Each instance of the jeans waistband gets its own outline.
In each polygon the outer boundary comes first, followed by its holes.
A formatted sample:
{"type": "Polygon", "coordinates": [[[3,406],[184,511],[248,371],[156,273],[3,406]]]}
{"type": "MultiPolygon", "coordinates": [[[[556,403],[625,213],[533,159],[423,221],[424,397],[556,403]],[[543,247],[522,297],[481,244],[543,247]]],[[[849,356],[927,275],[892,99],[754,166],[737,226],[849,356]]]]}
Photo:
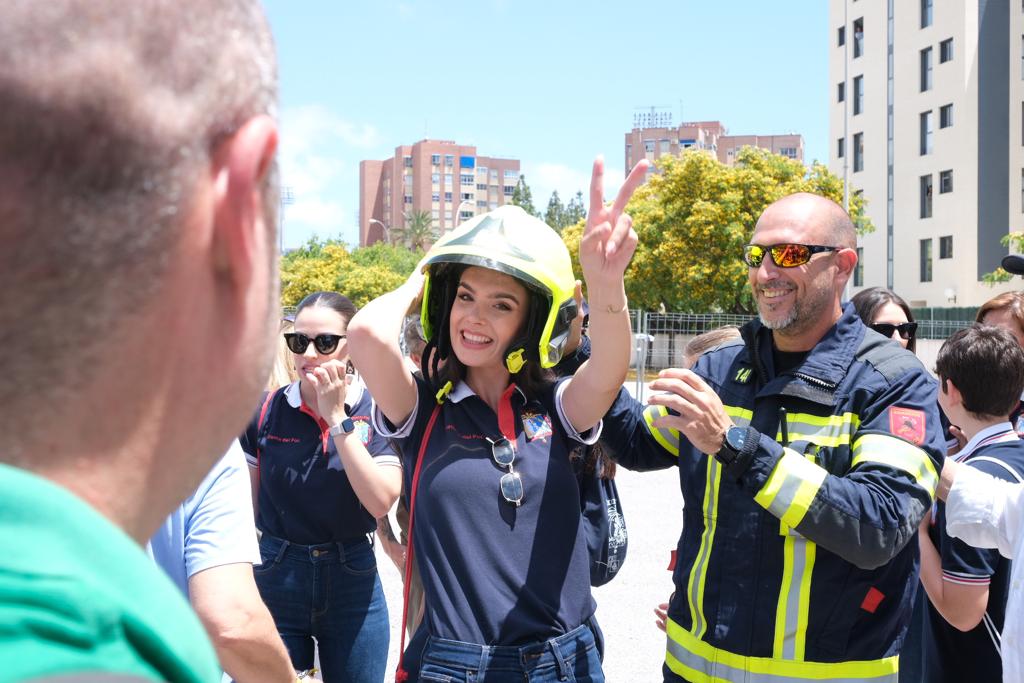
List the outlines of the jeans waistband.
{"type": "Polygon", "coordinates": [[[370,546],[370,541],[367,535],[320,544],[306,545],[293,543],[287,540],[274,537],[264,533],[260,539],[260,547],[279,560],[286,556],[295,557],[313,562],[344,562],[347,553],[357,550],[360,546],[370,546]]]}
{"type": "Polygon", "coordinates": [[[567,633],[549,640],[522,646],[490,646],[451,640],[430,636],[426,645],[423,658],[455,666],[473,666],[479,671],[499,669],[513,669],[525,671],[548,666],[555,666],[563,676],[570,672],[572,666],[565,660],[572,660],[596,645],[594,635],[586,623],[567,633]]]}

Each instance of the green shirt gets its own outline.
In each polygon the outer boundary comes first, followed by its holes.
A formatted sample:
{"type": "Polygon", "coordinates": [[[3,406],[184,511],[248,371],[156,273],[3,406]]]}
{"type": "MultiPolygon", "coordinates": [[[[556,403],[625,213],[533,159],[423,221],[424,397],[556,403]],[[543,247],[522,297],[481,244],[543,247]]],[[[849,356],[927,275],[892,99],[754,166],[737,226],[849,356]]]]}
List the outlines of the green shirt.
{"type": "Polygon", "coordinates": [[[136,542],[87,504],[63,488],[23,470],[0,464],[0,683],[10,683],[38,677],[70,673],[101,672],[127,674],[174,683],[219,683],[220,669],[205,631],[181,594],[136,542]]]}

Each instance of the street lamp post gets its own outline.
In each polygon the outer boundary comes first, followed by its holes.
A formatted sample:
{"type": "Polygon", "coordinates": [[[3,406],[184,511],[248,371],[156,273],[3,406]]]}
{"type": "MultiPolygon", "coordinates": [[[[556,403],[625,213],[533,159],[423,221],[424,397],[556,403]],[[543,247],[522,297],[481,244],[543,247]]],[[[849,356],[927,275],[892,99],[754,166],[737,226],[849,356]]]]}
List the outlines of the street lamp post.
{"type": "Polygon", "coordinates": [[[389,228],[382,222],[376,219],[372,218],[368,220],[368,226],[373,224],[377,224],[381,226],[382,230],[384,231],[385,243],[390,244],[391,240],[389,228]]]}

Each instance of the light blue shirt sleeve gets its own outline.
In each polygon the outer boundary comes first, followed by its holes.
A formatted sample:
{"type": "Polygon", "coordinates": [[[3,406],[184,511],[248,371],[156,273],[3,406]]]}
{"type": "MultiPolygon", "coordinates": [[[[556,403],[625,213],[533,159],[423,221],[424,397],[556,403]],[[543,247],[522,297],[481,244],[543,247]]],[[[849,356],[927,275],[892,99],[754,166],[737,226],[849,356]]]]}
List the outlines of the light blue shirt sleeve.
{"type": "Polygon", "coordinates": [[[260,564],[260,557],[253,515],[250,480],[244,454],[237,439],[204,479],[194,494],[187,499],[168,518],[150,541],[148,549],[155,561],[171,578],[188,597],[188,578],[197,573],[213,567],[238,563],[260,564]]]}

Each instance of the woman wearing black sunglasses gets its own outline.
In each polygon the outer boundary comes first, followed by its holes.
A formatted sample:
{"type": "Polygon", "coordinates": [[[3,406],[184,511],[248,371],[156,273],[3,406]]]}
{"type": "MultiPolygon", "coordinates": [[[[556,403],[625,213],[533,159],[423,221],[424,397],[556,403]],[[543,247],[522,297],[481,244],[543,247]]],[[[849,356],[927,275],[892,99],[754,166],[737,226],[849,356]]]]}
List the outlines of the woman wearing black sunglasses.
{"type": "Polygon", "coordinates": [[[851,300],[858,315],[864,323],[882,335],[893,339],[902,346],[912,352],[916,351],[916,334],[917,324],[914,320],[912,312],[905,300],[891,290],[881,287],[870,287],[856,294],[851,300]]]}
{"type": "Polygon", "coordinates": [[[300,380],[268,394],[241,441],[250,465],[263,564],[254,571],[260,592],[270,611],[297,670],[313,668],[315,638],[324,682],[378,683],[384,679],[389,637],[389,618],[369,535],[397,499],[401,484],[401,464],[387,440],[370,427],[371,397],[349,363],[346,328],[356,309],[346,297],[331,291],[309,294],[298,306],[293,331],[283,335],[300,380]]]}

